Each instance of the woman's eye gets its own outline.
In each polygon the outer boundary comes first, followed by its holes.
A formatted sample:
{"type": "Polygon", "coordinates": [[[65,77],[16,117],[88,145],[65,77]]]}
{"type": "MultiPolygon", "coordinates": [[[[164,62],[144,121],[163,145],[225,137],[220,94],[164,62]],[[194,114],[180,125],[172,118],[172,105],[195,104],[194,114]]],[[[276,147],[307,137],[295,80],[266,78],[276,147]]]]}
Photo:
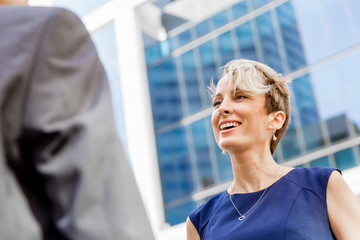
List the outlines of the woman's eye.
{"type": "Polygon", "coordinates": [[[213,104],[212,104],[214,108],[215,108],[221,104],[221,101],[217,100],[218,101],[213,101],[213,104]]]}
{"type": "Polygon", "coordinates": [[[236,95],[235,98],[237,100],[245,99],[247,97],[243,95],[236,95]]]}

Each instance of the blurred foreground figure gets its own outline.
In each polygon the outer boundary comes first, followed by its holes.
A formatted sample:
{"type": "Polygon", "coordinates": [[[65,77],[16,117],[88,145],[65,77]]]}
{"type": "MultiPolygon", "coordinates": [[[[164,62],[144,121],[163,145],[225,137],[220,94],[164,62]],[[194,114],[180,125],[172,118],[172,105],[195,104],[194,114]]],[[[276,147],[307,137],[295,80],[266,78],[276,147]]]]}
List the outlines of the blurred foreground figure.
{"type": "Polygon", "coordinates": [[[108,83],[103,67],[87,31],[77,16],[65,9],[21,6],[0,6],[0,91],[1,119],[0,166],[0,239],[5,240],[39,239],[120,240],[143,240],[154,239],[133,175],[118,139],[114,125],[108,83]]]}

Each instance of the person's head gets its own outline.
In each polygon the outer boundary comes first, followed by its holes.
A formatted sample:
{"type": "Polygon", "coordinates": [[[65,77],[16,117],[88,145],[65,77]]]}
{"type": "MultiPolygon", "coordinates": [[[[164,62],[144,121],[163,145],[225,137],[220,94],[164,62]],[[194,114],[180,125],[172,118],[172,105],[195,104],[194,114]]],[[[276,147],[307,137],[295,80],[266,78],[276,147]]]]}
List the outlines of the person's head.
{"type": "Polygon", "coordinates": [[[211,83],[210,90],[213,99],[214,111],[212,117],[212,123],[215,137],[220,147],[227,150],[226,141],[223,144],[221,137],[229,139],[227,132],[233,132],[238,131],[238,135],[234,135],[233,141],[241,141],[240,138],[254,139],[253,144],[257,141],[265,141],[270,142],[269,147],[273,155],[279,142],[284,135],[288,127],[290,119],[290,91],[287,85],[288,81],[271,68],[259,62],[244,59],[234,60],[229,62],[222,68],[223,72],[217,86],[211,83]],[[222,124],[225,119],[225,122],[234,120],[236,128],[223,131],[220,129],[227,125],[222,124]]]}
{"type": "Polygon", "coordinates": [[[0,0],[0,5],[26,5],[28,4],[28,0],[0,0]]]}

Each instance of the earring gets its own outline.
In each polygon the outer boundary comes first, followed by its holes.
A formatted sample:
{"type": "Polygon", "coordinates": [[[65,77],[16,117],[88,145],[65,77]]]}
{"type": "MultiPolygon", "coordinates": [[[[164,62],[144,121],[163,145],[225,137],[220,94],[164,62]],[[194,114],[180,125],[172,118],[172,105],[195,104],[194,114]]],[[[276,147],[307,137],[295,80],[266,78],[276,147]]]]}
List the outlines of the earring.
{"type": "Polygon", "coordinates": [[[272,130],[273,137],[272,140],[275,141],[277,140],[277,137],[275,135],[274,130],[272,130]]]}
{"type": "Polygon", "coordinates": [[[226,151],[224,150],[222,150],[222,154],[225,155],[226,153],[226,151]]]}

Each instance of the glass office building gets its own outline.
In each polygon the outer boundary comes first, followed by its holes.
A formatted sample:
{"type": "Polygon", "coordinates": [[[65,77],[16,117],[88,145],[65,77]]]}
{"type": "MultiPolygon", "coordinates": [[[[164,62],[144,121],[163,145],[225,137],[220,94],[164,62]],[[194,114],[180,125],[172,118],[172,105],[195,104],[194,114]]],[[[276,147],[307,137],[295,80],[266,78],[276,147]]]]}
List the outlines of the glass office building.
{"type": "Polygon", "coordinates": [[[222,155],[212,136],[210,117],[212,111],[207,89],[210,79],[218,80],[218,69],[230,60],[237,58],[253,59],[267,64],[291,80],[291,99],[292,113],[290,127],[275,154],[276,161],[284,165],[296,167],[311,166],[330,166],[345,170],[358,166],[360,162],[360,113],[358,104],[360,103],[360,21],[356,14],[360,11],[360,2],[356,0],[242,0],[199,21],[188,21],[178,27],[168,31],[168,38],[162,41],[149,41],[149,36],[144,32],[146,65],[150,92],[162,189],[166,220],[171,226],[185,221],[188,213],[216,193],[215,187],[230,180],[232,175],[229,157],[222,155]]]}

